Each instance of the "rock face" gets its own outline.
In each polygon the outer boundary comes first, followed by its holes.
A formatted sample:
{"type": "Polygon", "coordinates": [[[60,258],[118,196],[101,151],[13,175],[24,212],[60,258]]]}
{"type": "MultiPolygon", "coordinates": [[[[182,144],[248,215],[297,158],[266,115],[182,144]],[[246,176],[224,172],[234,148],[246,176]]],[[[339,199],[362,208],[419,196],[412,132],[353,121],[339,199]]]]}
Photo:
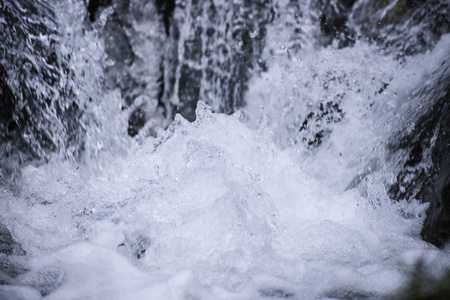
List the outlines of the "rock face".
{"type": "Polygon", "coordinates": [[[420,0],[400,0],[396,1],[380,0],[364,0],[360,1],[350,0],[318,0],[311,3],[312,7],[316,12],[320,26],[321,37],[318,38],[325,45],[330,44],[333,40],[337,40],[339,47],[345,47],[353,44],[355,34],[376,42],[388,51],[396,51],[400,55],[411,55],[431,49],[443,34],[450,32],[450,6],[448,2],[439,0],[424,1],[420,0]]]}
{"type": "Polygon", "coordinates": [[[329,101],[325,103],[320,103],[317,111],[311,111],[304,120],[299,129],[299,132],[306,131],[306,135],[303,135],[302,141],[307,144],[307,147],[311,149],[312,148],[317,147],[322,144],[323,139],[328,137],[331,133],[332,127],[326,124],[331,124],[339,122],[344,118],[345,114],[340,106],[339,96],[333,101],[329,101]]]}
{"type": "Polygon", "coordinates": [[[426,85],[418,92],[418,97],[425,97],[425,100],[435,102],[416,120],[412,120],[416,124],[410,133],[401,135],[400,139],[395,138],[388,147],[391,154],[406,150],[408,157],[401,166],[396,182],[390,187],[389,192],[393,199],[408,199],[412,197],[424,202],[430,203],[422,232],[423,239],[440,247],[450,240],[450,63],[444,60],[437,76],[438,80],[426,85]]]}
{"type": "Polygon", "coordinates": [[[438,116],[435,129],[437,131],[435,134],[436,140],[432,148],[431,153],[433,165],[423,180],[419,181],[421,188],[416,197],[425,202],[429,202],[430,206],[427,212],[427,217],[421,234],[425,240],[440,247],[444,246],[446,242],[450,241],[450,84],[449,84],[440,104],[437,108],[438,113],[435,112],[438,116]]]}
{"type": "Polygon", "coordinates": [[[189,120],[194,120],[197,100],[202,100],[212,106],[214,111],[231,113],[244,104],[243,99],[251,73],[263,69],[264,64],[260,57],[264,47],[265,27],[270,21],[272,4],[270,0],[247,1],[198,1],[194,0],[182,1],[151,1],[145,4],[140,1],[123,1],[117,0],[105,1],[93,0],[88,3],[89,19],[94,23],[104,7],[109,7],[114,10],[109,16],[103,35],[106,43],[106,53],[116,62],[106,70],[108,86],[112,88],[119,87],[130,111],[129,134],[134,137],[147,122],[153,122],[155,126],[167,127],[177,112],[189,120]],[[139,30],[140,25],[150,23],[155,30],[151,35],[139,30]]]}
{"type": "Polygon", "coordinates": [[[215,111],[231,113],[244,104],[243,99],[251,73],[262,64],[260,57],[264,46],[265,28],[270,21],[271,7],[271,1],[266,0],[250,1],[175,1],[174,19],[171,28],[171,43],[175,46],[173,50],[175,77],[166,86],[166,94],[172,93],[171,100],[177,107],[177,111],[190,120],[195,118],[194,112],[197,100],[201,99],[212,106],[215,111]]]}
{"type": "Polygon", "coordinates": [[[20,0],[14,1],[0,0],[0,7],[2,22],[0,22],[0,131],[0,179],[17,179],[18,166],[32,159],[45,159],[50,151],[54,151],[63,145],[81,145],[80,134],[82,130],[78,120],[82,113],[74,100],[73,93],[66,83],[70,76],[70,72],[62,60],[57,56],[58,38],[58,31],[53,10],[45,2],[20,0]],[[60,133],[64,133],[64,140],[59,139],[60,133]]]}
{"type": "Polygon", "coordinates": [[[443,34],[450,32],[450,6],[448,1],[432,0],[425,1],[419,0],[400,0],[396,1],[378,0],[365,0],[357,2],[351,14],[349,23],[353,27],[363,36],[375,41],[390,50],[398,51],[400,55],[409,55],[425,51],[433,47],[443,34]]]}
{"type": "Polygon", "coordinates": [[[112,0],[90,0],[87,4],[87,8],[89,20],[92,22],[93,22],[98,18],[97,14],[99,10],[99,8],[104,7],[110,6],[112,4],[112,0]]]}
{"type": "Polygon", "coordinates": [[[354,43],[354,31],[348,25],[348,19],[356,0],[320,0],[313,2],[314,7],[318,12],[321,34],[320,40],[325,45],[329,45],[335,38],[338,42],[339,47],[346,47],[354,43]]]}
{"type": "Polygon", "coordinates": [[[11,233],[7,227],[0,223],[0,253],[8,255],[23,255],[26,253],[25,252],[21,247],[14,239],[11,233]]]}
{"type": "Polygon", "coordinates": [[[171,22],[173,6],[170,1],[165,2],[157,1],[158,6],[152,1],[130,1],[116,0],[104,1],[92,0],[87,4],[88,16],[91,24],[95,24],[103,13],[106,17],[106,24],[99,32],[105,43],[105,52],[113,64],[105,68],[106,84],[110,89],[119,88],[125,101],[124,105],[129,111],[129,121],[128,132],[130,136],[135,136],[144,125],[150,120],[154,126],[167,127],[172,117],[172,105],[163,97],[165,78],[164,54],[169,46],[166,43],[168,26],[171,22]],[[154,29],[150,32],[148,28],[154,29]]]}
{"type": "MultiPolygon", "coordinates": [[[[396,200],[414,198],[430,204],[422,232],[423,239],[441,248],[450,240],[450,99],[450,64],[445,60],[431,84],[424,84],[418,95],[427,110],[420,113],[416,120],[408,120],[416,124],[410,133],[393,133],[393,138],[387,149],[391,156],[405,152],[407,156],[399,167],[396,182],[389,187],[389,195],[396,200]]],[[[412,55],[432,49],[443,34],[450,32],[450,4],[446,1],[434,0],[430,1],[408,0],[389,1],[383,0],[370,1],[320,0],[315,3],[318,10],[323,44],[326,45],[337,39],[339,47],[351,46],[352,34],[359,35],[378,44],[384,51],[397,53],[398,57],[412,55]]],[[[308,142],[309,145],[317,145],[321,137],[320,131],[318,137],[308,142]]],[[[305,126],[314,118],[305,119],[305,126]]]]}

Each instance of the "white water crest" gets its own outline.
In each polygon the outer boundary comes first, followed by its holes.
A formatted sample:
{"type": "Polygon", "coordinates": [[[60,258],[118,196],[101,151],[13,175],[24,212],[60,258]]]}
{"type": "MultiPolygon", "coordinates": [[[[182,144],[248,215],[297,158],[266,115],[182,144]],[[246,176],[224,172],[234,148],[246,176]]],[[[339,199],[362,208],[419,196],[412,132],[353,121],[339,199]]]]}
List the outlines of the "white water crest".
{"type": "MultiPolygon", "coordinates": [[[[16,193],[0,190],[0,218],[27,253],[30,271],[20,279],[22,285],[0,286],[0,294],[13,295],[20,299],[42,299],[41,294],[26,285],[39,286],[39,282],[54,281],[59,284],[43,299],[352,299],[359,295],[363,299],[378,299],[394,292],[403,286],[419,264],[428,275],[439,276],[450,267],[449,249],[440,250],[422,240],[420,234],[428,205],[414,200],[392,201],[384,186],[393,180],[396,158],[386,158],[385,147],[393,132],[412,125],[407,122],[417,112],[413,96],[423,81],[431,78],[447,58],[450,41],[448,34],[442,38],[433,51],[400,60],[362,41],[357,41],[354,46],[342,49],[332,46],[319,49],[310,44],[292,54],[276,40],[267,44],[268,71],[252,78],[246,98],[247,107],[232,115],[214,113],[202,102],[198,103],[195,122],[190,123],[178,114],[167,130],[160,129],[156,138],[139,136],[137,142],[127,139],[117,91],[97,91],[98,57],[91,57],[93,66],[87,74],[93,83],[79,93],[87,99],[93,92],[111,101],[86,109],[103,125],[86,123],[88,137],[84,161],[54,159],[48,164],[37,166],[29,165],[23,169],[21,190],[16,193]],[[311,112],[317,113],[329,102],[337,103],[344,114],[332,107],[333,120],[310,118],[308,130],[299,130],[311,112]],[[320,146],[307,142],[322,130],[320,146]]],[[[87,63],[75,56],[87,50],[81,46],[74,50],[74,67],[78,72],[87,63]]],[[[102,53],[102,47],[88,42],[94,35],[83,40],[95,49],[88,53],[102,53]]],[[[218,99],[202,99],[211,104],[218,99]]]]}
{"type": "Polygon", "coordinates": [[[265,130],[254,130],[241,123],[238,115],[229,116],[212,113],[200,102],[196,122],[190,123],[179,117],[158,139],[149,139],[139,148],[125,158],[115,161],[107,177],[91,177],[85,180],[75,165],[66,164],[57,172],[51,172],[51,166],[29,167],[24,171],[24,189],[19,197],[4,192],[2,198],[7,198],[7,206],[1,210],[1,219],[8,220],[18,240],[32,257],[30,266],[35,273],[55,267],[65,275],[62,285],[45,298],[52,299],[140,299],[147,297],[154,299],[184,299],[190,296],[201,299],[238,299],[275,297],[280,294],[291,295],[295,299],[312,299],[357,292],[368,296],[383,295],[394,291],[406,281],[408,274],[420,260],[428,272],[438,276],[450,263],[448,254],[422,241],[419,235],[426,205],[414,201],[391,203],[377,175],[366,179],[364,196],[354,189],[339,193],[326,177],[319,178],[306,169],[298,159],[272,142],[273,137],[265,130]]]}

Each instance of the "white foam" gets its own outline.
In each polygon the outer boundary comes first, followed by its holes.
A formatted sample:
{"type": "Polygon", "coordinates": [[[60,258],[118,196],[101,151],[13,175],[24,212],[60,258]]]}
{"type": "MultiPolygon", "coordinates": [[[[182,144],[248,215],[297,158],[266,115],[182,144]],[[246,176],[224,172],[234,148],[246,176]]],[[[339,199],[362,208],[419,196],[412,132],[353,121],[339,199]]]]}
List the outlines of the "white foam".
{"type": "Polygon", "coordinates": [[[5,285],[1,285],[0,288],[0,300],[12,300],[10,299],[19,300],[37,300],[42,299],[42,297],[39,291],[27,286],[17,286],[5,285]]]}
{"type": "MultiPolygon", "coordinates": [[[[34,274],[46,274],[44,270],[52,270],[61,283],[45,298],[52,299],[248,299],[290,297],[297,299],[333,299],[354,293],[374,297],[388,294],[404,284],[418,262],[422,262],[424,271],[437,276],[450,266],[448,250],[441,251],[422,241],[419,235],[427,206],[412,200],[392,203],[384,188],[391,171],[383,153],[387,138],[402,121],[397,119],[416,83],[439,67],[440,59],[445,56],[449,40],[447,35],[434,51],[400,63],[362,42],[345,49],[326,48],[318,50],[307,47],[294,58],[275,56],[270,58],[269,71],[252,82],[243,116],[214,114],[203,103],[199,103],[196,122],[190,123],[178,115],[170,127],[156,138],[143,139],[141,146],[132,145],[127,157],[115,156],[128,143],[121,133],[123,124],[115,120],[119,107],[92,104],[89,110],[104,126],[88,128],[86,165],[57,161],[38,167],[28,166],[23,171],[23,188],[18,195],[1,190],[0,218],[33,259],[30,272],[22,276],[33,286],[34,274]],[[298,127],[313,107],[342,93],[342,107],[346,114],[343,120],[330,126],[332,132],[319,148],[307,151],[298,137],[298,127]],[[92,172],[101,157],[100,153],[107,153],[101,165],[102,172],[92,172]],[[430,62],[424,70],[419,59],[430,62]],[[351,184],[361,174],[365,180],[351,184]]],[[[34,288],[16,287],[0,287],[0,291],[29,299],[40,299],[34,288]]],[[[79,74],[86,64],[78,52],[74,62],[79,74]]],[[[100,93],[95,84],[82,93],[82,97],[100,93]]],[[[85,41],[97,54],[102,52],[94,45],[85,41]]],[[[110,94],[116,104],[119,98],[116,92],[110,94]]]]}
{"type": "Polygon", "coordinates": [[[200,299],[261,297],[284,292],[315,297],[355,291],[371,294],[387,294],[405,282],[405,270],[412,270],[417,259],[424,259],[431,270],[441,263],[448,265],[442,254],[420,239],[419,234],[426,206],[413,202],[391,203],[382,184],[373,176],[366,181],[364,198],[356,189],[339,193],[299,165],[296,157],[276,146],[268,132],[249,129],[235,116],[213,114],[200,102],[197,121],[190,123],[179,117],[160,138],[147,140],[137,152],[122,161],[118,161],[107,178],[84,178],[74,166],[66,165],[58,175],[47,175],[47,166],[24,169],[24,190],[20,197],[10,196],[9,208],[1,213],[17,220],[13,232],[28,253],[35,255],[34,272],[46,267],[57,267],[64,272],[65,283],[49,295],[49,299],[94,299],[98,298],[123,299],[136,299],[150,296],[155,299],[180,299],[192,294],[200,299]],[[408,218],[401,217],[404,211],[409,211],[408,218]]]}

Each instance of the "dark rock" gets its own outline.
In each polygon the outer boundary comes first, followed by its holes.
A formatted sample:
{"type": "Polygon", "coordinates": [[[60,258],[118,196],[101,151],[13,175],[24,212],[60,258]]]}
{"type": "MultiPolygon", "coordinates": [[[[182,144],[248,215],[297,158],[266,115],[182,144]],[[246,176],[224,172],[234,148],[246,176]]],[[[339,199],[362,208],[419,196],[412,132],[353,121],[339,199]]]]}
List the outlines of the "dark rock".
{"type": "Polygon", "coordinates": [[[342,110],[340,106],[341,101],[344,96],[343,94],[338,94],[333,101],[329,101],[325,103],[321,102],[317,110],[315,111],[311,111],[304,120],[299,129],[299,131],[302,135],[302,142],[306,143],[309,149],[310,148],[316,147],[322,144],[323,140],[331,134],[332,130],[333,123],[339,122],[344,118],[345,114],[342,110]]]}
{"type": "Polygon", "coordinates": [[[170,33],[170,27],[174,9],[175,9],[175,0],[156,0],[156,6],[158,7],[158,11],[163,17],[163,21],[165,26],[166,34],[169,35],[170,33]]]}
{"type": "Polygon", "coordinates": [[[264,70],[265,66],[260,57],[262,53],[266,31],[266,26],[272,19],[272,3],[268,0],[228,2],[218,5],[214,2],[206,1],[164,1],[156,0],[150,3],[133,3],[121,0],[101,1],[89,1],[88,8],[90,21],[95,21],[96,17],[104,7],[111,7],[114,11],[109,16],[102,35],[105,41],[107,54],[114,61],[114,65],[106,68],[106,83],[109,88],[120,88],[126,105],[130,111],[128,134],[134,137],[150,120],[154,126],[167,127],[177,112],[190,121],[194,120],[197,101],[201,99],[211,105],[215,111],[229,113],[244,105],[243,99],[250,76],[257,70],[264,70]],[[155,32],[162,33],[149,37],[157,47],[151,58],[139,55],[141,45],[146,38],[132,25],[147,22],[151,18],[155,19],[150,8],[152,4],[160,16],[154,23],[155,32]],[[151,114],[141,105],[135,105],[135,99],[143,95],[149,96],[151,101],[157,100],[158,109],[151,114]],[[157,69],[150,62],[159,61],[157,69]]]}
{"type": "Polygon", "coordinates": [[[442,111],[442,114],[438,124],[439,130],[434,148],[432,152],[434,171],[431,178],[426,178],[425,184],[416,196],[424,202],[429,202],[430,206],[427,212],[427,217],[424,223],[424,227],[421,234],[425,240],[440,247],[444,246],[450,239],[450,88],[446,96],[446,102],[442,111]]]}
{"type": "Polygon", "coordinates": [[[25,252],[21,247],[15,240],[12,235],[10,231],[7,227],[0,223],[0,253],[6,254],[9,255],[23,255],[26,253],[25,252]]]}
{"type": "Polygon", "coordinates": [[[93,22],[97,19],[97,13],[99,9],[99,8],[104,7],[111,5],[112,1],[113,0],[90,0],[88,4],[87,9],[89,16],[90,21],[93,22]]]}
{"type": "Polygon", "coordinates": [[[421,114],[419,118],[411,121],[415,123],[413,130],[406,134],[401,134],[399,139],[398,134],[388,146],[390,154],[406,150],[409,155],[403,162],[397,177],[397,181],[388,189],[392,199],[406,199],[415,198],[421,201],[430,203],[421,236],[427,241],[439,247],[443,247],[450,239],[450,70],[450,64],[444,62],[439,70],[431,75],[436,78],[418,92],[417,97],[423,97],[423,103],[430,101],[435,103],[421,114]]]}
{"type": "MultiPolygon", "coordinates": [[[[165,46],[164,42],[167,38],[169,26],[171,22],[174,5],[173,1],[158,1],[149,3],[144,1],[131,3],[125,0],[104,1],[91,1],[88,6],[88,10],[95,11],[97,16],[107,7],[112,8],[112,12],[107,18],[106,24],[100,33],[105,42],[105,52],[114,64],[105,68],[105,74],[106,86],[111,89],[119,88],[125,101],[124,107],[130,110],[129,117],[128,132],[131,137],[138,134],[140,129],[151,119],[155,126],[166,127],[171,117],[172,105],[165,96],[164,92],[167,73],[163,59],[165,46]],[[149,101],[157,101],[158,110],[150,112],[144,108],[145,103],[135,104],[135,100],[142,96],[148,96],[149,101]],[[150,20],[153,22],[152,27],[157,34],[144,32],[136,27],[150,20]],[[146,43],[151,43],[155,45],[155,50],[150,57],[145,54],[146,43]],[[153,9],[162,16],[160,20],[154,13],[153,9]]],[[[95,22],[97,18],[90,18],[91,22],[95,22]]]]}
{"type": "Polygon", "coordinates": [[[428,275],[420,269],[414,272],[411,277],[407,285],[386,298],[388,300],[443,300],[450,299],[450,272],[447,271],[445,274],[437,278],[428,275]]]}
{"type": "Polygon", "coordinates": [[[11,255],[0,254],[0,268],[4,274],[6,274],[12,277],[15,277],[19,275],[30,271],[29,267],[28,258],[27,256],[10,254],[11,255]]]}
{"type": "Polygon", "coordinates": [[[225,2],[220,5],[206,1],[176,1],[173,22],[171,26],[171,39],[170,43],[174,45],[170,58],[166,58],[166,69],[171,71],[173,75],[169,75],[170,80],[166,80],[165,89],[165,96],[178,106],[175,112],[179,112],[186,118],[192,120],[196,117],[194,113],[197,101],[201,99],[211,105],[215,111],[231,113],[244,104],[243,99],[250,76],[261,65],[258,61],[264,46],[264,38],[266,34],[266,26],[271,20],[272,9],[271,2],[266,0],[257,1],[241,1],[225,2]]]}
{"type": "Polygon", "coordinates": [[[428,50],[432,48],[443,34],[450,32],[450,5],[448,1],[436,0],[422,1],[424,0],[400,0],[395,2],[384,0],[376,0],[374,1],[358,1],[350,17],[351,27],[356,29],[362,36],[374,41],[381,45],[388,50],[399,51],[401,56],[402,54],[410,55],[428,50]]]}
{"type": "Polygon", "coordinates": [[[0,286],[3,285],[12,285],[17,283],[16,280],[5,272],[1,270],[0,271],[0,286]]]}
{"type": "Polygon", "coordinates": [[[130,116],[128,124],[128,134],[132,137],[136,136],[139,132],[140,129],[144,127],[147,121],[147,116],[143,110],[139,108],[139,109],[134,110],[130,116]]]}
{"type": "Polygon", "coordinates": [[[295,293],[291,291],[286,290],[282,288],[278,288],[264,287],[266,288],[261,288],[259,291],[260,295],[265,298],[278,299],[292,299],[295,297],[295,293]]]}
{"type": "Polygon", "coordinates": [[[67,86],[67,82],[70,77],[70,71],[62,58],[58,56],[58,35],[56,18],[53,9],[47,2],[18,0],[16,1],[0,0],[0,13],[5,21],[0,24],[0,104],[2,108],[0,114],[0,179],[14,182],[19,176],[19,166],[34,160],[46,160],[49,152],[55,151],[70,144],[76,149],[82,144],[82,130],[79,121],[83,111],[77,106],[72,90],[67,86]]]}
{"type": "Polygon", "coordinates": [[[23,274],[30,271],[28,260],[28,256],[24,256],[10,255],[0,254],[0,285],[9,284],[18,284],[16,277],[21,274],[23,274]]]}
{"type": "Polygon", "coordinates": [[[320,27],[322,36],[319,38],[325,46],[331,44],[333,40],[338,40],[338,48],[346,47],[354,43],[354,33],[352,29],[348,27],[347,22],[353,6],[356,0],[318,0],[314,5],[319,14],[320,27]]]}
{"type": "Polygon", "coordinates": [[[326,295],[327,298],[345,300],[358,300],[375,299],[379,299],[373,293],[369,292],[353,290],[345,289],[341,289],[343,290],[336,290],[328,292],[326,295]]]}

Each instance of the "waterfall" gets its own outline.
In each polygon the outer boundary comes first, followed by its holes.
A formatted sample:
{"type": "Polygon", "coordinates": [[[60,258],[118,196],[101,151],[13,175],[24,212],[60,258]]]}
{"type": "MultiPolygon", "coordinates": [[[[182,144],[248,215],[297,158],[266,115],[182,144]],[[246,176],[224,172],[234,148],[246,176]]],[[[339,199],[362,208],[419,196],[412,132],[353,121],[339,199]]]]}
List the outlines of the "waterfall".
{"type": "Polygon", "coordinates": [[[450,5],[449,1],[381,0],[184,0],[70,0],[0,0],[0,299],[390,299],[411,299],[417,289],[425,297],[448,295],[449,269],[450,129],[450,5]]]}

